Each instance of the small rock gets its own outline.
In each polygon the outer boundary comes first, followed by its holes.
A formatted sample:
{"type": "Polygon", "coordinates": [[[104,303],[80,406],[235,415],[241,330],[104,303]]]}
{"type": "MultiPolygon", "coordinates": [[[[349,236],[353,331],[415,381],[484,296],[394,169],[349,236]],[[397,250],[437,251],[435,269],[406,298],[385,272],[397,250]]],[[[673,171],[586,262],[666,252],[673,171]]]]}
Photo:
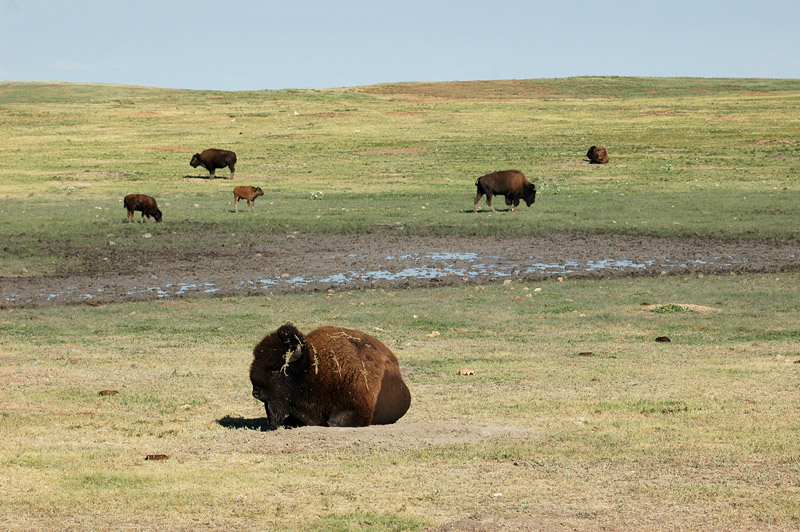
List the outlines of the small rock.
{"type": "Polygon", "coordinates": [[[474,369],[465,367],[466,368],[461,368],[458,373],[459,375],[466,376],[470,376],[475,375],[475,371],[474,369]]]}

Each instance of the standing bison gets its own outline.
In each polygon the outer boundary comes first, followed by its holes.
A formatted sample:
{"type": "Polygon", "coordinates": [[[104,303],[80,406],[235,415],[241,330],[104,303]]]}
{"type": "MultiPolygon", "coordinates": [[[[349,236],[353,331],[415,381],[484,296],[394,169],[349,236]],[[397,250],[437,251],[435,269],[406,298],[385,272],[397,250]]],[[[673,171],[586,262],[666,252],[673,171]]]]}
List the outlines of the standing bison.
{"type": "Polygon", "coordinates": [[[124,197],[123,203],[127,211],[127,219],[129,223],[133,221],[134,217],[135,211],[139,211],[142,213],[141,218],[141,222],[143,223],[146,215],[148,219],[153,216],[156,222],[161,222],[162,218],[162,213],[158,208],[155,199],[149,195],[139,194],[129,194],[124,197]]]}
{"type": "Polygon", "coordinates": [[[256,197],[263,196],[263,191],[260,187],[244,186],[236,186],[233,191],[235,203],[235,212],[238,212],[238,203],[239,199],[247,199],[248,211],[253,209],[254,202],[256,197]]]}
{"type": "Polygon", "coordinates": [[[363,332],[331,326],[320,327],[304,335],[292,323],[287,323],[261,340],[254,350],[250,373],[254,397],[264,402],[269,429],[273,430],[280,426],[316,426],[351,427],[394,423],[407,412],[411,399],[410,393],[402,378],[397,358],[382,342],[363,332]]]}
{"type": "Polygon", "coordinates": [[[522,172],[517,170],[506,170],[490,173],[482,176],[476,180],[477,194],[474,201],[474,212],[477,212],[479,199],[486,194],[486,202],[493,212],[497,212],[492,205],[491,200],[494,195],[504,195],[506,204],[511,206],[511,211],[519,205],[520,198],[524,200],[529,208],[535,202],[536,188],[534,184],[530,183],[522,172]]]}
{"type": "Polygon", "coordinates": [[[591,146],[586,155],[589,160],[590,164],[605,164],[609,162],[609,157],[606,150],[604,146],[591,146]]]}
{"type": "Polygon", "coordinates": [[[201,166],[210,172],[210,179],[214,179],[216,169],[228,167],[230,170],[230,179],[234,179],[235,167],[237,160],[236,154],[232,151],[217,149],[207,149],[200,153],[194,154],[190,162],[190,166],[194,168],[201,166]]]}

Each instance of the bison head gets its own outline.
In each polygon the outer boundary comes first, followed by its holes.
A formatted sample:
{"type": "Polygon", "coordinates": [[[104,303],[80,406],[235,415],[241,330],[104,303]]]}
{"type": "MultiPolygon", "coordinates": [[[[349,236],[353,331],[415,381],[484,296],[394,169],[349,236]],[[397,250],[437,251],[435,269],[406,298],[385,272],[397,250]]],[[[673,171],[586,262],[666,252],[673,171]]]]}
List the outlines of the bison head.
{"type": "Polygon", "coordinates": [[[262,196],[264,195],[263,190],[259,187],[255,187],[254,193],[253,196],[254,198],[258,196],[262,196]]]}
{"type": "Polygon", "coordinates": [[[536,195],[536,188],[534,184],[530,183],[526,183],[523,187],[523,193],[522,198],[526,203],[529,208],[535,201],[536,195]]]}
{"type": "Polygon", "coordinates": [[[201,164],[200,158],[200,154],[199,153],[195,153],[192,158],[190,162],[190,166],[194,168],[195,168],[201,164]]]}
{"type": "Polygon", "coordinates": [[[162,220],[162,213],[159,209],[155,209],[155,210],[153,214],[154,217],[156,222],[160,223],[162,220]]]}
{"type": "Polygon", "coordinates": [[[253,351],[254,357],[250,371],[250,377],[253,388],[252,395],[264,403],[268,422],[268,429],[273,430],[286,423],[291,414],[291,400],[293,391],[302,376],[305,366],[304,348],[307,344],[304,336],[294,325],[287,323],[271,334],[263,338],[253,351]]]}

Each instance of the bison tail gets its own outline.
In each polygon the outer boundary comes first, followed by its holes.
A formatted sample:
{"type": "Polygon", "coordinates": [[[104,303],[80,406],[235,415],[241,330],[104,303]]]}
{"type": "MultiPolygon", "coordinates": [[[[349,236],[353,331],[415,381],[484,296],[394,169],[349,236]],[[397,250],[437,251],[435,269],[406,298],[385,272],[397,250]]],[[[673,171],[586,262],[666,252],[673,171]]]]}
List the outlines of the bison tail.
{"type": "Polygon", "coordinates": [[[486,194],[486,191],[483,186],[480,178],[478,178],[475,183],[478,193],[484,195],[486,194]]]}

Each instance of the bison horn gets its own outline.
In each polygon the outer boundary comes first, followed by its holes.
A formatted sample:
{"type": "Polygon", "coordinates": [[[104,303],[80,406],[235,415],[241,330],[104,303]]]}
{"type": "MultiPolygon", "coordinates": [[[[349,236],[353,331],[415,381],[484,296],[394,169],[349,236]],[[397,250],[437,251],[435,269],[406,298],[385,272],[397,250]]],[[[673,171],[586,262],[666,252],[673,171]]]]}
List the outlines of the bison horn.
{"type": "Polygon", "coordinates": [[[289,364],[296,361],[300,359],[302,355],[302,345],[298,344],[288,360],[289,364]]]}

